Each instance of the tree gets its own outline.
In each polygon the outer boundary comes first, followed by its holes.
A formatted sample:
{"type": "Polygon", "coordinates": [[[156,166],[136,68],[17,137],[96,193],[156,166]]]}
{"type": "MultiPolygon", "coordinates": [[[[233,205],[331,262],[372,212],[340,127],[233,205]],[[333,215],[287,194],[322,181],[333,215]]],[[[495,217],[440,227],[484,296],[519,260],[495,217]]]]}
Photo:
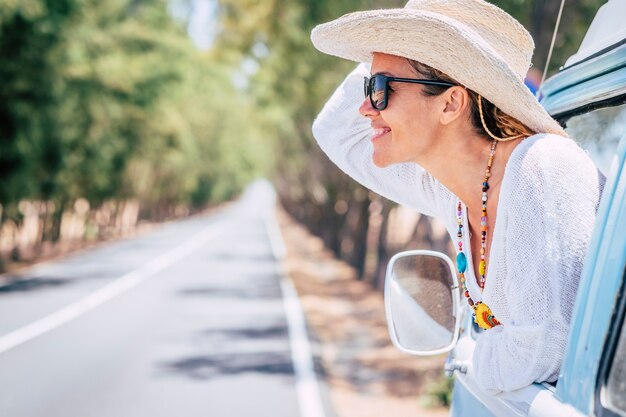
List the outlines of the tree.
{"type": "Polygon", "coordinates": [[[119,0],[104,2],[93,0],[26,0],[22,2],[0,0],[0,74],[4,81],[0,89],[0,170],[3,180],[0,189],[1,221],[21,222],[19,203],[23,199],[43,201],[56,212],[43,214],[43,240],[58,239],[62,213],[79,198],[85,198],[94,211],[108,200],[140,199],[145,214],[160,218],[170,216],[178,205],[198,207],[235,196],[249,180],[266,172],[269,149],[261,145],[255,127],[251,100],[231,81],[231,67],[194,47],[183,26],[171,18],[165,0],[119,0]]]}

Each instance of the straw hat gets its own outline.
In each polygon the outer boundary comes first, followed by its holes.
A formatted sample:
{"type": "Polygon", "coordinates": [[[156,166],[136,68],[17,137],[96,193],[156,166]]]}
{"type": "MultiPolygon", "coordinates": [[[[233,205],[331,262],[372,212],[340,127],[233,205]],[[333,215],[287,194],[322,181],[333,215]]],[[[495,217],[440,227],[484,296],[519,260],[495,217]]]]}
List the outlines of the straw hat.
{"type": "Polygon", "coordinates": [[[554,133],[567,136],[559,124],[547,113],[523,82],[531,63],[534,44],[531,36],[517,20],[499,8],[482,0],[410,0],[403,9],[383,9],[351,13],[314,28],[311,34],[312,42],[319,51],[358,62],[371,62],[374,51],[413,59],[442,71],[466,87],[480,94],[506,113],[518,119],[536,132],[554,133]]]}

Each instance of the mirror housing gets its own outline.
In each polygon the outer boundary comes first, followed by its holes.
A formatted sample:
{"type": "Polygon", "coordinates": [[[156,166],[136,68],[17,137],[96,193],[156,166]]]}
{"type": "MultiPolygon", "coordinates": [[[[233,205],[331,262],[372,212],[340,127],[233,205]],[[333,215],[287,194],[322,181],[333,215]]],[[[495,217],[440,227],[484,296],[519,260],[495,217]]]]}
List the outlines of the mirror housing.
{"type": "Polygon", "coordinates": [[[397,348],[406,353],[422,356],[429,356],[447,352],[453,349],[459,337],[460,317],[460,292],[458,280],[454,265],[449,257],[439,252],[424,250],[414,250],[398,253],[392,257],[387,268],[385,282],[385,307],[389,333],[392,341],[397,348]]]}

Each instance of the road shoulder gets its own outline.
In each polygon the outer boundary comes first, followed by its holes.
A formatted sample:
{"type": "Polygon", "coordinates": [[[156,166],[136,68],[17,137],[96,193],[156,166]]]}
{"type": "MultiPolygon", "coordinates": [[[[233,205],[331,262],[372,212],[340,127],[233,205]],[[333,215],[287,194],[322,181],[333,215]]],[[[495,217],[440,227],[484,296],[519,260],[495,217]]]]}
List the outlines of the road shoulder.
{"type": "Polygon", "coordinates": [[[344,263],[335,259],[329,251],[325,250],[320,239],[312,235],[280,209],[277,216],[287,249],[286,270],[293,281],[301,300],[309,328],[316,345],[320,368],[329,390],[330,400],[338,417],[363,417],[389,415],[396,417],[437,416],[448,416],[448,411],[445,407],[425,408],[423,403],[428,400],[427,393],[437,381],[441,381],[444,357],[418,358],[405,355],[393,347],[387,333],[382,293],[374,289],[369,285],[354,278],[354,270],[344,263]]]}

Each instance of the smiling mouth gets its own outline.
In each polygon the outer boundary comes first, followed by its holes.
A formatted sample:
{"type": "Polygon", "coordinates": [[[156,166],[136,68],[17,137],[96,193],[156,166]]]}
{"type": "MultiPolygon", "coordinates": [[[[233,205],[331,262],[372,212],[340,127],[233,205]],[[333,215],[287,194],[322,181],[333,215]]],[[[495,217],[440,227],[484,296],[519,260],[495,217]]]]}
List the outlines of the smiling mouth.
{"type": "Polygon", "coordinates": [[[371,139],[373,141],[377,139],[378,139],[391,131],[391,129],[387,128],[381,128],[377,129],[374,129],[374,133],[371,139]]]}

